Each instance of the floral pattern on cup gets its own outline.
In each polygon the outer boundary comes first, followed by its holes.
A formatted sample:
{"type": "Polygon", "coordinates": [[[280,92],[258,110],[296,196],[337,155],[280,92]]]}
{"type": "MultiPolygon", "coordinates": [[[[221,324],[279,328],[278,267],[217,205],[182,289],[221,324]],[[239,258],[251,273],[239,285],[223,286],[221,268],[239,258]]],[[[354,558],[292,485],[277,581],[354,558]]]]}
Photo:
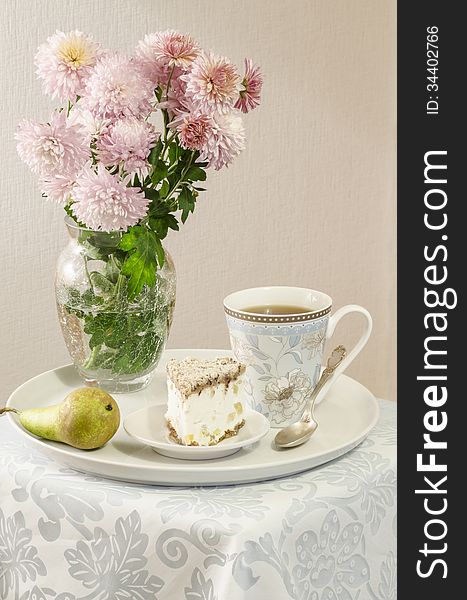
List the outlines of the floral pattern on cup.
{"type": "Polygon", "coordinates": [[[302,341],[302,349],[309,351],[309,359],[313,358],[317,353],[322,354],[324,350],[324,346],[326,338],[326,328],[321,328],[315,332],[304,334],[302,341]]]}
{"type": "Polygon", "coordinates": [[[244,392],[252,407],[266,416],[273,426],[282,426],[287,423],[292,423],[300,417],[319,376],[327,326],[327,317],[320,320],[318,328],[316,323],[313,330],[298,334],[296,325],[287,329],[282,326],[269,326],[270,335],[256,334],[254,326],[246,330],[230,327],[230,321],[234,320],[229,318],[230,335],[231,346],[236,358],[247,365],[247,373],[244,382],[244,392]],[[275,335],[276,329],[283,335],[275,335]]]}
{"type": "Polygon", "coordinates": [[[288,419],[300,412],[304,409],[307,399],[313,388],[311,380],[304,372],[297,368],[287,373],[286,376],[275,378],[266,385],[264,392],[264,400],[270,409],[269,417],[272,422],[282,423],[284,419],[288,419]]]}
{"type": "Polygon", "coordinates": [[[230,334],[230,340],[232,349],[237,359],[241,362],[245,364],[250,364],[254,358],[253,354],[249,345],[244,342],[241,338],[230,334]]]}

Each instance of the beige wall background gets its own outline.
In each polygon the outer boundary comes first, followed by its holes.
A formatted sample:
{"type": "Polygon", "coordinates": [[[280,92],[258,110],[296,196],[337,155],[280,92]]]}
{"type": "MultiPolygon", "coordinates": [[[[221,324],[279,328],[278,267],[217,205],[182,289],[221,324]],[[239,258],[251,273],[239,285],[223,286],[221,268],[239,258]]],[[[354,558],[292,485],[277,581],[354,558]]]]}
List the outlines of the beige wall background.
{"type": "MultiPolygon", "coordinates": [[[[334,307],[356,302],[368,308],[374,317],[374,333],[368,345],[349,372],[379,396],[395,399],[395,18],[395,0],[292,0],[142,0],[138,1],[86,0],[3,0],[0,9],[1,110],[0,149],[1,221],[0,252],[1,278],[0,361],[1,403],[20,382],[42,371],[69,362],[56,317],[53,290],[55,261],[66,240],[61,210],[41,199],[34,178],[17,157],[12,132],[22,116],[45,120],[54,105],[42,94],[34,73],[33,58],[37,46],[57,29],[65,31],[76,28],[90,33],[104,45],[130,52],[146,32],[172,28],[191,33],[204,46],[231,57],[240,67],[245,56],[254,58],[263,68],[265,80],[263,106],[246,117],[248,148],[228,170],[209,174],[207,191],[184,228],[169,238],[168,247],[175,260],[178,276],[178,298],[169,347],[229,347],[222,307],[223,297],[230,291],[256,285],[273,284],[305,286],[326,291],[334,298],[334,307]]],[[[362,323],[350,316],[336,333],[335,343],[354,341],[362,323]]]]}

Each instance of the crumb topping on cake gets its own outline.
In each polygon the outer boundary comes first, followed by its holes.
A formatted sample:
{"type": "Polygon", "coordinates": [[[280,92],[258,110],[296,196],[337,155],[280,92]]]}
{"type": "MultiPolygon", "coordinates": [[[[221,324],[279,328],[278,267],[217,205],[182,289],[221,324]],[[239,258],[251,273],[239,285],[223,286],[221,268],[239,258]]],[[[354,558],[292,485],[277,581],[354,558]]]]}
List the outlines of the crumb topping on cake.
{"type": "Polygon", "coordinates": [[[190,357],[180,361],[171,358],[166,367],[168,376],[180,393],[185,397],[195,393],[199,393],[204,389],[213,385],[222,384],[228,385],[231,381],[235,381],[245,370],[245,365],[229,357],[224,357],[211,360],[202,360],[190,357]]]}

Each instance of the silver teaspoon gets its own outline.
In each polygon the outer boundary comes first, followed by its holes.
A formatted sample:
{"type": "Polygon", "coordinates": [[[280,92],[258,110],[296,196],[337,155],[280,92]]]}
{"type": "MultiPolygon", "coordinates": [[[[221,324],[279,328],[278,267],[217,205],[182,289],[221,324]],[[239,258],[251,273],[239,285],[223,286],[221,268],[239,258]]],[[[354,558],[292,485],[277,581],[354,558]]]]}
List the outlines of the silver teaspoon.
{"type": "Polygon", "coordinates": [[[324,385],[333,374],[338,365],[342,362],[346,355],[346,349],[341,345],[334,349],[327,362],[327,366],[323,371],[320,378],[311,395],[301,419],[279,431],[274,440],[276,445],[280,447],[287,448],[301,445],[309,439],[317,429],[318,424],[314,417],[313,413],[315,401],[324,385]]]}

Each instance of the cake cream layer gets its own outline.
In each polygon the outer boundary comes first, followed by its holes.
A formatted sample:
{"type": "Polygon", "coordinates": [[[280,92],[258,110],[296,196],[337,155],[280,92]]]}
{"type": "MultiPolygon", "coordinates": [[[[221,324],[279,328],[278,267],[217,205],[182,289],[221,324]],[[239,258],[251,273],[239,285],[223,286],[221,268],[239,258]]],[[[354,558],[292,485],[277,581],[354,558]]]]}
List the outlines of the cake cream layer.
{"type": "MultiPolygon", "coordinates": [[[[197,391],[188,394],[186,385],[182,390],[169,376],[167,381],[168,389],[168,403],[166,417],[172,437],[184,445],[196,445],[203,446],[216,444],[224,438],[235,434],[243,424],[245,410],[240,393],[241,380],[238,376],[232,380],[216,384],[215,377],[210,384],[205,384],[204,387],[194,386],[197,391]]],[[[172,372],[168,368],[168,374],[172,372]]]]}

